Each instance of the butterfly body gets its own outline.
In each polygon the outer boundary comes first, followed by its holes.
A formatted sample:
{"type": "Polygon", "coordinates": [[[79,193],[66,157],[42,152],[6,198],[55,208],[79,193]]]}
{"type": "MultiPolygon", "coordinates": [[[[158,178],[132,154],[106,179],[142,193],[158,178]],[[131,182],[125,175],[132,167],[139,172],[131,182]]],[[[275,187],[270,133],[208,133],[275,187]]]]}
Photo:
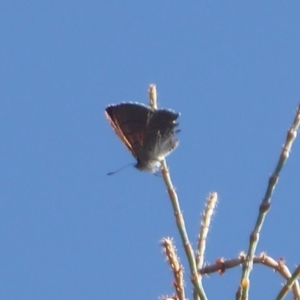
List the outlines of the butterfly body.
{"type": "Polygon", "coordinates": [[[179,114],[169,110],[163,109],[155,110],[142,104],[134,103],[122,103],[120,104],[108,106],[105,111],[107,117],[111,125],[122,141],[130,151],[137,161],[135,167],[140,170],[154,172],[160,169],[161,161],[177,147],[179,143],[175,138],[176,134],[180,131],[176,128],[178,125],[177,121],[179,114]]]}

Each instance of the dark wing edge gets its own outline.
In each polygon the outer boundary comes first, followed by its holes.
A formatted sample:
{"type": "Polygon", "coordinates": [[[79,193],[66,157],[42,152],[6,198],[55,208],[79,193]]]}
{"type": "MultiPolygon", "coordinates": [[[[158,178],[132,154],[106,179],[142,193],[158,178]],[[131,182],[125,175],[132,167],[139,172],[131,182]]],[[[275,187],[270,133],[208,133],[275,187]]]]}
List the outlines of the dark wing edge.
{"type": "Polygon", "coordinates": [[[135,153],[130,143],[127,139],[125,135],[123,133],[120,127],[116,118],[114,118],[113,113],[108,111],[109,106],[105,111],[105,114],[110,124],[116,133],[128,149],[135,158],[135,153]]]}

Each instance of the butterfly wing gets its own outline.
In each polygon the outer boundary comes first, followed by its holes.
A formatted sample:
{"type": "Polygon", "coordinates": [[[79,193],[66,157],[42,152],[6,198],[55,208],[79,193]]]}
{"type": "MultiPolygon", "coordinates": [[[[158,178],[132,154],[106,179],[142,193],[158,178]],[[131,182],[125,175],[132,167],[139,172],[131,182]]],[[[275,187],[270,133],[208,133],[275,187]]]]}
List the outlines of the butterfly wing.
{"type": "Polygon", "coordinates": [[[167,110],[162,109],[155,111],[149,120],[146,132],[144,139],[143,147],[139,153],[139,157],[141,168],[147,169],[151,169],[151,165],[155,165],[156,164],[169,154],[177,147],[179,142],[175,139],[175,135],[180,131],[175,128],[179,125],[176,121],[180,114],[167,110]]]}
{"type": "Polygon", "coordinates": [[[119,137],[137,160],[136,168],[140,170],[155,172],[159,167],[162,159],[173,151],[177,147],[179,142],[175,139],[175,135],[180,131],[175,128],[179,125],[176,121],[179,116],[179,114],[169,110],[159,109],[161,110],[155,110],[141,104],[133,103],[120,103],[122,104],[108,106],[105,111],[107,117],[111,125],[119,137]]]}
{"type": "Polygon", "coordinates": [[[179,124],[175,121],[179,118],[179,113],[175,113],[171,111],[167,110],[157,111],[153,119],[153,126],[159,125],[160,127],[157,137],[156,155],[161,159],[165,157],[171,153],[179,145],[179,141],[175,139],[176,134],[181,130],[175,129],[179,124]]]}
{"type": "Polygon", "coordinates": [[[151,109],[145,106],[133,103],[124,103],[116,105],[108,106],[105,111],[107,117],[111,125],[119,137],[130,151],[135,158],[137,158],[138,154],[143,147],[148,121],[153,113],[151,109]]]}

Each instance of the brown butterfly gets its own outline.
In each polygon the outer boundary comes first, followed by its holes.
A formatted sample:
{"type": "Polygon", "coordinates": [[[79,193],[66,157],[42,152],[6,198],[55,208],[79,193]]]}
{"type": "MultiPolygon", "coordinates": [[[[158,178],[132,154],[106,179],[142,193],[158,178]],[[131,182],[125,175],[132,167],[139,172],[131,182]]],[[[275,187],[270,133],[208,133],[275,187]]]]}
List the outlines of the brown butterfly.
{"type": "Polygon", "coordinates": [[[178,126],[177,120],[179,116],[179,113],[164,109],[155,110],[142,104],[134,103],[123,103],[109,106],[104,110],[111,125],[122,141],[130,151],[137,161],[135,166],[138,170],[155,172],[161,167],[161,161],[177,147],[180,142],[174,138],[179,131],[176,127],[178,126]]]}

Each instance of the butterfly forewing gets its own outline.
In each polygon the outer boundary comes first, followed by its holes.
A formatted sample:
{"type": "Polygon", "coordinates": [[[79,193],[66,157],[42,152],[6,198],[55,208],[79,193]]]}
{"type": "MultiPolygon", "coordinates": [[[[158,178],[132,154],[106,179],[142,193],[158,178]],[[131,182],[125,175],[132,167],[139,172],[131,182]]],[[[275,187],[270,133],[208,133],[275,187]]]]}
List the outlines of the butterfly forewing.
{"type": "Polygon", "coordinates": [[[137,154],[143,146],[146,130],[148,125],[148,121],[151,116],[152,111],[150,111],[147,107],[140,105],[132,103],[125,103],[117,105],[106,107],[106,114],[112,126],[115,130],[118,135],[135,157],[137,156],[137,154]]]}

